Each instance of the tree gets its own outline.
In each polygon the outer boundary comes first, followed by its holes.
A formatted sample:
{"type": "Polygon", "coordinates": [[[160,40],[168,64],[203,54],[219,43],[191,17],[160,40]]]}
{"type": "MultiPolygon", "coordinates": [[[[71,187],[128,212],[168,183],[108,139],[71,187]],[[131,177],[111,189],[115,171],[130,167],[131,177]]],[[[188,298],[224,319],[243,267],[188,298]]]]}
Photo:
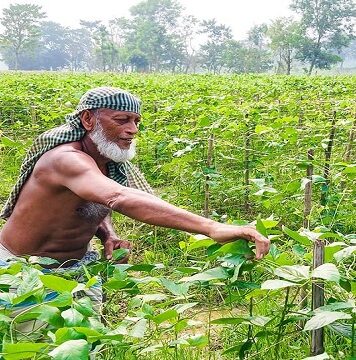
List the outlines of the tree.
{"type": "Polygon", "coordinates": [[[266,42],[267,36],[266,36],[268,28],[266,24],[259,24],[261,25],[256,25],[251,28],[248,32],[248,37],[247,39],[250,44],[255,47],[261,50],[266,46],[266,42]]]}
{"type": "Polygon", "coordinates": [[[353,0],[292,0],[291,8],[301,15],[301,24],[304,31],[304,35],[297,56],[302,61],[309,64],[308,74],[310,75],[314,68],[330,68],[330,66],[342,60],[340,57],[335,54],[335,50],[340,50],[347,45],[352,38],[353,29],[352,26],[352,21],[355,16],[355,5],[353,0]]]}
{"type": "Polygon", "coordinates": [[[196,60],[196,47],[194,44],[194,37],[198,34],[199,28],[199,23],[198,19],[191,15],[188,15],[183,17],[181,22],[177,29],[182,40],[183,44],[184,66],[183,73],[188,73],[191,67],[193,72],[195,72],[196,60]]]}
{"type": "Polygon", "coordinates": [[[92,41],[90,33],[87,29],[83,28],[77,29],[69,29],[67,33],[66,48],[66,54],[67,66],[72,70],[84,70],[92,68],[92,64],[91,57],[92,59],[93,50],[92,41]]]}
{"type": "Polygon", "coordinates": [[[290,18],[281,17],[283,18],[278,18],[272,22],[268,29],[267,34],[270,39],[270,47],[275,54],[277,58],[277,73],[281,73],[284,72],[290,76],[292,63],[294,58],[296,54],[296,50],[299,46],[302,40],[302,30],[299,22],[294,21],[290,18]]]}
{"type": "Polygon", "coordinates": [[[225,55],[224,54],[230,41],[233,39],[232,34],[231,28],[222,24],[218,24],[214,18],[210,20],[204,20],[201,24],[201,29],[200,33],[205,34],[208,38],[207,42],[201,45],[199,53],[200,63],[210,72],[219,73],[225,65],[225,55]]]}
{"type": "Polygon", "coordinates": [[[255,73],[260,73],[264,72],[268,70],[272,67],[272,58],[267,46],[267,34],[268,28],[266,24],[260,24],[252,27],[248,32],[247,42],[245,41],[241,54],[243,61],[244,67],[244,72],[255,73]]]}
{"type": "Polygon", "coordinates": [[[160,71],[167,68],[173,70],[182,62],[182,56],[180,53],[182,46],[182,40],[179,35],[176,28],[177,23],[181,15],[182,8],[178,2],[174,0],[145,0],[130,8],[130,12],[133,18],[128,25],[130,29],[126,41],[126,45],[132,54],[139,55],[134,57],[136,64],[140,63],[144,65],[143,59],[147,59],[149,71],[160,71]]]}
{"type": "Polygon", "coordinates": [[[4,28],[4,33],[0,35],[0,42],[2,53],[5,53],[5,59],[10,68],[18,69],[19,65],[19,60],[21,55],[34,49],[40,35],[39,29],[40,21],[47,16],[45,13],[41,11],[41,6],[29,4],[12,4],[7,8],[3,9],[3,16],[0,21],[4,28]]]}

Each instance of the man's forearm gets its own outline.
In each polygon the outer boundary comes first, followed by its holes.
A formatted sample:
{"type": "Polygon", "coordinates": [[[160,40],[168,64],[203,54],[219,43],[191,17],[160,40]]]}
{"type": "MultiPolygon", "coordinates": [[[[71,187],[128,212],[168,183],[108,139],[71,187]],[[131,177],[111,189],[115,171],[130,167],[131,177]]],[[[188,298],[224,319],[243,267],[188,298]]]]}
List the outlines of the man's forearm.
{"type": "Polygon", "coordinates": [[[108,202],[108,206],[112,209],[130,217],[148,224],[177,229],[194,233],[200,233],[209,236],[216,222],[198,215],[194,214],[170,204],[154,196],[132,188],[128,188],[108,202]]]}

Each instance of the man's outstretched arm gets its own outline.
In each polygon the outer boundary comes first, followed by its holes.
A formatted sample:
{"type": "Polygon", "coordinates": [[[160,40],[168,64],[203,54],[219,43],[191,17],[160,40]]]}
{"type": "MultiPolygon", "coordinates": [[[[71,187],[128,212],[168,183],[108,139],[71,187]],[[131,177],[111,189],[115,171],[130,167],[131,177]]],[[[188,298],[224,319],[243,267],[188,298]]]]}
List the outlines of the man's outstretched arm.
{"type": "Polygon", "coordinates": [[[201,233],[211,238],[220,243],[229,242],[240,238],[255,242],[256,246],[256,258],[261,258],[268,253],[269,247],[269,240],[257,232],[255,228],[248,226],[238,226],[222,224],[195,214],[177,207],[162,200],[153,195],[134,189],[119,185],[114,181],[108,178],[101,173],[93,159],[87,155],[80,152],[68,152],[56,161],[55,170],[58,176],[58,181],[80,197],[86,200],[103,204],[114,210],[132,218],[148,224],[181,230],[194,233],[201,233]]]}

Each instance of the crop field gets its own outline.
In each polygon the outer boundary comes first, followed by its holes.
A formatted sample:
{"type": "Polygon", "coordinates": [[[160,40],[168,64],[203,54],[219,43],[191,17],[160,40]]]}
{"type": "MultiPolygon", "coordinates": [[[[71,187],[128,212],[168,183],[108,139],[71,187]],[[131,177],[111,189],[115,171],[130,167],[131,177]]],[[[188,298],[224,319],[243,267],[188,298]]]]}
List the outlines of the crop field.
{"type": "MultiPolygon", "coordinates": [[[[48,259],[24,258],[0,269],[0,321],[1,353],[4,359],[86,359],[95,353],[96,359],[188,360],[239,359],[350,359],[356,359],[356,114],[356,77],[243,76],[110,74],[20,73],[0,73],[0,206],[4,203],[15,181],[23,158],[34,137],[45,130],[63,123],[65,115],[72,112],[84,91],[97,86],[115,86],[128,90],[142,99],[143,109],[135,161],[159,197],[181,207],[221,222],[239,225],[253,223],[261,233],[271,240],[271,252],[259,262],[253,259],[253,244],[240,240],[222,246],[205,237],[142,224],[114,213],[114,224],[120,236],[131,241],[134,247],[129,263],[120,265],[103,260],[91,264],[81,270],[84,276],[79,277],[75,271],[53,271],[50,276],[42,269],[48,259]],[[79,292],[96,284],[101,277],[106,298],[100,319],[96,315],[89,298],[76,296],[79,292]],[[32,330],[24,335],[19,328],[21,324],[29,321],[34,323],[32,330]],[[25,301],[33,304],[22,312],[17,307],[25,301]],[[57,298],[47,300],[47,291],[58,292],[57,298]],[[321,333],[322,345],[314,343],[321,333]]],[[[119,249],[115,255],[117,259],[124,255],[119,249]]]]}

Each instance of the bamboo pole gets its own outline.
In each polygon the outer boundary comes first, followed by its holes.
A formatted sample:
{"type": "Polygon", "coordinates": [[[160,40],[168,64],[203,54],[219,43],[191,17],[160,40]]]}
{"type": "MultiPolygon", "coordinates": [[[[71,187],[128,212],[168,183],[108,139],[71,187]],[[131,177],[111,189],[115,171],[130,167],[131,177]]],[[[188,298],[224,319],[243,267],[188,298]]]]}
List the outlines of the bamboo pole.
{"type": "MultiPolygon", "coordinates": [[[[312,357],[324,353],[324,332],[322,327],[321,329],[313,330],[311,335],[312,339],[310,352],[312,357]]],[[[324,305],[324,284],[320,282],[312,283],[312,311],[324,305]]],[[[319,239],[314,242],[313,255],[313,270],[324,263],[324,241],[319,239]]]]}
{"type": "Polygon", "coordinates": [[[335,136],[336,128],[336,111],[334,111],[333,114],[332,124],[329,136],[327,147],[325,151],[325,156],[324,173],[324,177],[326,180],[326,190],[322,192],[321,199],[321,204],[325,206],[327,202],[328,190],[330,182],[330,163],[333,144],[335,136]]]}
{"type": "MultiPolygon", "coordinates": [[[[312,162],[314,159],[314,153],[313,149],[309,149],[307,155],[308,159],[307,176],[308,182],[305,187],[304,198],[304,209],[303,228],[309,229],[310,223],[310,216],[312,205],[312,184],[313,166],[312,162]]],[[[306,286],[302,286],[300,294],[300,303],[302,309],[307,307],[308,303],[306,286]]],[[[300,321],[298,324],[300,328],[304,328],[305,321],[300,321]]]]}
{"type": "MultiPolygon", "coordinates": [[[[205,174],[205,188],[204,195],[205,193],[204,202],[204,216],[209,219],[210,208],[209,203],[210,205],[210,195],[209,178],[209,174],[205,174]]],[[[211,168],[213,155],[214,141],[214,135],[210,134],[208,141],[207,160],[206,165],[209,170],[210,166],[211,168]]]]}
{"type": "Polygon", "coordinates": [[[312,205],[312,184],[313,166],[312,162],[314,159],[314,153],[313,149],[309,149],[307,154],[308,158],[307,177],[307,179],[310,181],[306,184],[305,188],[304,199],[304,210],[303,227],[308,230],[310,223],[310,216],[312,205]]]}
{"type": "Polygon", "coordinates": [[[245,136],[245,149],[244,170],[244,183],[245,187],[244,206],[246,213],[247,214],[248,213],[250,208],[249,203],[249,198],[250,188],[249,190],[250,183],[249,185],[250,179],[250,157],[251,133],[251,127],[248,120],[249,114],[245,115],[247,130],[245,136]]]}

